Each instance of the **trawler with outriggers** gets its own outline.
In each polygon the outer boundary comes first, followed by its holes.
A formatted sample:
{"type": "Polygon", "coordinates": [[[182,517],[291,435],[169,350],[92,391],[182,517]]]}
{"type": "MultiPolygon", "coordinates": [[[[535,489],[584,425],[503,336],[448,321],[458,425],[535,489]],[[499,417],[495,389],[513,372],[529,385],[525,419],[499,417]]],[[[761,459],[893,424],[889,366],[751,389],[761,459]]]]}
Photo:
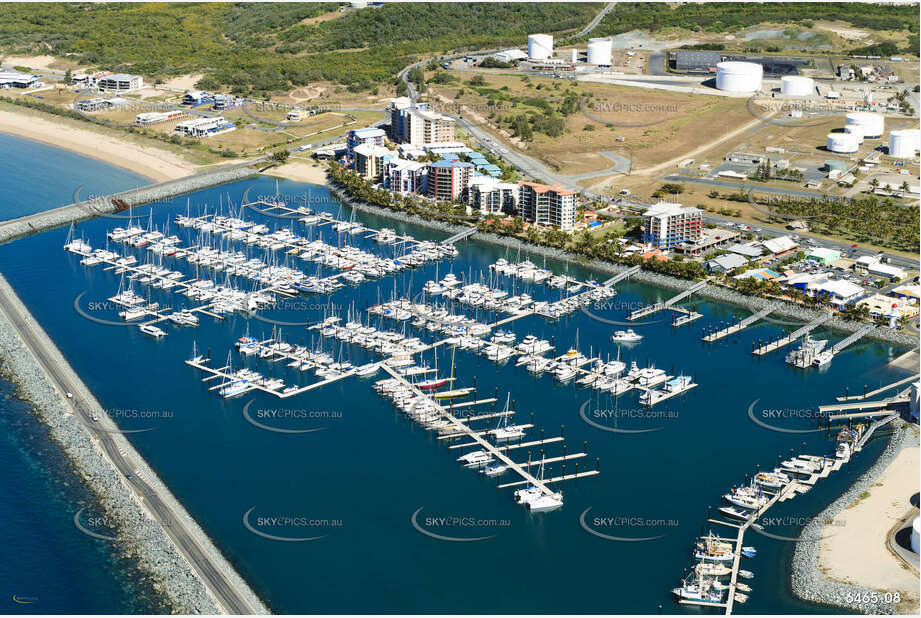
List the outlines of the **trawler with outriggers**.
{"type": "Polygon", "coordinates": [[[788,353],[785,358],[786,363],[799,368],[807,368],[813,366],[819,366],[828,364],[833,356],[830,352],[825,350],[828,340],[817,340],[812,338],[807,334],[800,347],[788,353]]]}

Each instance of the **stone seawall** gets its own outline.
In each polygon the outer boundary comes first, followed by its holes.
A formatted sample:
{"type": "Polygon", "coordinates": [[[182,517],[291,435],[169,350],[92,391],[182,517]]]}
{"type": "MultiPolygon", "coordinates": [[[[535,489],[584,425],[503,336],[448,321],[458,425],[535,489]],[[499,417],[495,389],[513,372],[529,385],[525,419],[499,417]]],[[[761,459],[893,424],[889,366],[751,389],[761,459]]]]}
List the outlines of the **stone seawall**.
{"type": "MultiPolygon", "coordinates": [[[[626,270],[629,266],[600,261],[591,261],[563,250],[535,245],[515,238],[478,232],[473,239],[491,244],[563,261],[575,262],[605,273],[618,274],[626,270]]],[[[354,200],[340,188],[330,183],[328,187],[342,202],[358,210],[419,226],[452,234],[470,228],[465,226],[430,220],[407,213],[396,211],[354,200]]],[[[734,290],[712,284],[708,284],[694,295],[746,308],[754,312],[776,301],[772,299],[744,295],[734,290]]],[[[784,302],[771,316],[788,318],[794,321],[790,326],[797,326],[818,317],[823,311],[788,302],[784,302]]],[[[632,279],[660,287],[679,291],[688,287],[693,282],[675,277],[643,270],[632,276],[632,279]]],[[[918,347],[919,338],[904,331],[895,331],[882,326],[869,334],[865,338],[900,346],[918,347]]],[[[858,331],[865,323],[845,320],[835,316],[822,326],[847,333],[858,331]]]]}
{"type": "Polygon", "coordinates": [[[114,213],[118,210],[112,199],[120,200],[126,204],[133,206],[168,200],[176,196],[210,187],[240,180],[255,175],[255,171],[245,166],[236,166],[181,178],[75,203],[11,220],[0,222],[0,243],[60,226],[114,213]]]}
{"type": "MultiPolygon", "coordinates": [[[[92,409],[102,409],[93,395],[68,364],[41,327],[36,323],[4,277],[0,274],[0,293],[14,309],[9,317],[5,310],[0,310],[0,369],[8,380],[17,386],[17,396],[31,403],[35,414],[47,428],[50,436],[61,448],[79,475],[98,499],[107,519],[116,525],[119,544],[136,558],[141,569],[149,574],[156,590],[164,596],[175,614],[217,614],[222,609],[185,558],[149,512],[144,499],[133,491],[106,456],[92,432],[70,409],[63,393],[59,392],[10,320],[21,320],[37,333],[45,348],[56,358],[56,366],[69,375],[69,381],[74,384],[74,401],[88,402],[92,409]]],[[[119,433],[108,416],[102,415],[98,422],[110,435],[125,458],[137,466],[137,471],[188,532],[190,537],[207,554],[210,564],[222,573],[258,613],[270,613],[262,603],[123,434],[119,433]]]]}

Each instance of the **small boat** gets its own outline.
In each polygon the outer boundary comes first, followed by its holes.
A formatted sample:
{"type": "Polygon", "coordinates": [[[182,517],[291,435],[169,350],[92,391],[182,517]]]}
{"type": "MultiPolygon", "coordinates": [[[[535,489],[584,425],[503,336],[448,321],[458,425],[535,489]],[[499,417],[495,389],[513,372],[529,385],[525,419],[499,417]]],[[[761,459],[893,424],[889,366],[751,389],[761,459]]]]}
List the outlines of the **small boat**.
{"type": "Polygon", "coordinates": [[[746,584],[741,582],[737,582],[736,585],[736,589],[746,593],[750,593],[751,591],[751,587],[746,584]]]}
{"type": "Polygon", "coordinates": [[[738,575],[746,579],[751,579],[754,577],[753,573],[747,570],[739,569],[738,571],[738,575]]]}
{"type": "Polygon", "coordinates": [[[744,557],[751,558],[755,557],[757,551],[754,547],[746,546],[741,549],[741,553],[744,557]]]}
{"type": "Polygon", "coordinates": [[[751,512],[739,507],[735,506],[724,506],[719,508],[720,512],[731,517],[744,520],[748,520],[751,516],[751,512]]]}
{"type": "Polygon", "coordinates": [[[160,338],[166,336],[166,331],[163,330],[156,326],[147,324],[143,324],[139,326],[139,330],[144,333],[155,338],[160,338]]]}
{"type": "Polygon", "coordinates": [[[507,465],[500,463],[496,463],[488,465],[483,469],[483,473],[487,476],[498,476],[504,473],[508,469],[507,465]]]}
{"type": "Polygon", "coordinates": [[[736,592],[733,597],[736,603],[742,604],[746,602],[748,598],[748,596],[747,595],[740,592],[736,592]]]}
{"type": "Polygon", "coordinates": [[[643,336],[637,333],[632,329],[625,330],[618,330],[612,335],[611,340],[615,342],[637,342],[642,340],[643,336]]]}
{"type": "Polygon", "coordinates": [[[699,575],[704,576],[717,577],[731,575],[732,569],[722,564],[711,563],[707,562],[700,562],[695,565],[695,572],[699,575]]]}
{"type": "Polygon", "coordinates": [[[816,355],[811,364],[816,367],[820,367],[825,366],[831,363],[834,357],[834,353],[830,350],[825,350],[816,355]]]}

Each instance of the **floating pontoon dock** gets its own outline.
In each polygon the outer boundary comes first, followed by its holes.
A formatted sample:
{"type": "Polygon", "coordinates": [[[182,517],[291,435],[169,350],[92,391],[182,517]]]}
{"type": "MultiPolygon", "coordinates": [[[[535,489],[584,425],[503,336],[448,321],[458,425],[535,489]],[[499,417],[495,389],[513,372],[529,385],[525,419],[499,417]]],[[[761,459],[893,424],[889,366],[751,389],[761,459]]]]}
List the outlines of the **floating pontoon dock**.
{"type": "Polygon", "coordinates": [[[705,342],[713,342],[741,331],[765,317],[780,307],[782,303],[776,302],[765,307],[753,314],[733,324],[716,331],[709,330],[701,339],[705,342]]]}

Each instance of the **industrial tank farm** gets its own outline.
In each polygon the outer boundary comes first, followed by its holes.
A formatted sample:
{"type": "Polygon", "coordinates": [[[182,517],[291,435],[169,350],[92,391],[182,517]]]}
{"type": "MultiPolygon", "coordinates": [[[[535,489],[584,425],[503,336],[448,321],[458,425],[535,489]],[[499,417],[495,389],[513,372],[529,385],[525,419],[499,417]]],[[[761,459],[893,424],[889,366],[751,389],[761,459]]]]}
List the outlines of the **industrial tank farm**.
{"type": "Polygon", "coordinates": [[[827,135],[827,141],[826,146],[829,151],[842,154],[853,153],[858,150],[858,141],[856,135],[852,133],[842,133],[831,133],[827,135]]]}
{"type": "Polygon", "coordinates": [[[789,96],[810,96],[814,91],[815,87],[813,78],[799,76],[785,76],[781,78],[781,94],[789,96]]]}
{"type": "Polygon", "coordinates": [[[762,84],[763,69],[761,65],[756,63],[731,61],[717,63],[716,87],[720,90],[731,92],[755,92],[761,90],[762,84]]]}
{"type": "Polygon", "coordinates": [[[612,64],[612,52],[613,44],[611,38],[594,38],[589,40],[587,47],[587,63],[595,65],[608,66],[612,64]]]}
{"type": "Polygon", "coordinates": [[[905,129],[901,130],[895,130],[890,133],[889,146],[889,156],[906,159],[913,158],[918,150],[921,149],[921,130],[917,129],[905,129]]]}
{"type": "Polygon", "coordinates": [[[881,137],[884,131],[884,117],[879,114],[867,112],[852,112],[845,115],[845,126],[858,126],[863,128],[863,138],[877,138],[881,137]]]}
{"type": "Polygon", "coordinates": [[[545,34],[533,34],[528,36],[528,58],[535,60],[545,60],[551,58],[553,54],[553,37],[545,34]]]}

